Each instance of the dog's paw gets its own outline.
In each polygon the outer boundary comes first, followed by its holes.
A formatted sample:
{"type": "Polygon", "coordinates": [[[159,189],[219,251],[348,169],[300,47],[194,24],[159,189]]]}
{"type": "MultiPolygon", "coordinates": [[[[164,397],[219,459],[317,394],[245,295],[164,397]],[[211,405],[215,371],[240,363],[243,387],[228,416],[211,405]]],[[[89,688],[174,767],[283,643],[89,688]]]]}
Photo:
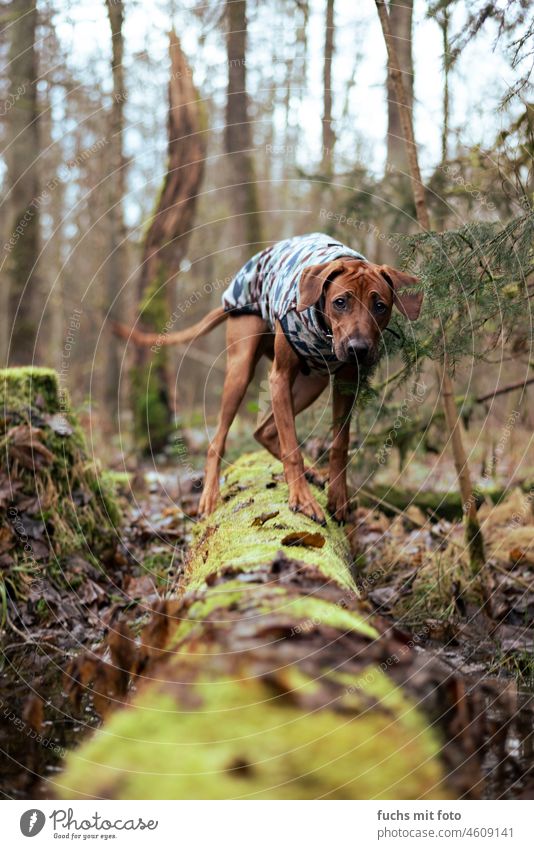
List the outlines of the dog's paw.
{"type": "Polygon", "coordinates": [[[289,502],[289,506],[292,511],[301,513],[307,516],[316,522],[322,525],[326,525],[326,518],[323,510],[317,501],[313,497],[307,488],[290,494],[289,502]]]}
{"type": "Polygon", "coordinates": [[[346,492],[334,492],[329,493],[327,504],[327,509],[336,522],[343,524],[347,522],[350,512],[350,503],[346,492]]]}
{"type": "Polygon", "coordinates": [[[328,479],[328,474],[323,474],[318,471],[312,467],[305,467],[305,477],[308,482],[313,485],[319,488],[324,489],[325,486],[328,479]]]}
{"type": "Polygon", "coordinates": [[[219,490],[215,488],[208,488],[203,491],[199,502],[198,513],[199,517],[203,518],[209,516],[215,509],[217,505],[219,497],[219,490]]]}

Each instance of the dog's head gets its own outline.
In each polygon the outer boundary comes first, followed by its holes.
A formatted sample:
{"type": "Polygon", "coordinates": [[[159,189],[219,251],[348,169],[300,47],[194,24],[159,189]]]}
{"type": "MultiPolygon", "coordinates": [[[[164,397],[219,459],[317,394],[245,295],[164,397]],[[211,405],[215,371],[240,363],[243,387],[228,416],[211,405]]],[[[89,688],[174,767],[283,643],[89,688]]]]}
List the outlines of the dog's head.
{"type": "Polygon", "coordinates": [[[332,262],[310,266],[301,274],[297,311],[301,312],[321,303],[322,318],[333,335],[333,349],[337,359],[343,362],[356,362],[369,366],[376,362],[380,337],[389,322],[394,305],[410,320],[417,320],[424,295],[420,292],[403,291],[419,283],[417,278],[386,265],[377,265],[360,260],[341,259],[332,262]]]}

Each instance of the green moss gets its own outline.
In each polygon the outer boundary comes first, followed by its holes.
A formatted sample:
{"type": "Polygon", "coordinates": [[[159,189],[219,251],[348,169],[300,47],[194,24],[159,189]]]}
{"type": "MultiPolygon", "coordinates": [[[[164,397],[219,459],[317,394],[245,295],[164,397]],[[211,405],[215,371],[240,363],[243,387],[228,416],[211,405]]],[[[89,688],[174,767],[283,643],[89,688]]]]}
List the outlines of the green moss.
{"type": "MultiPolygon", "coordinates": [[[[221,495],[223,499],[220,506],[199,531],[205,535],[205,542],[200,542],[189,564],[187,572],[188,587],[192,589],[201,586],[209,575],[229,567],[238,568],[244,571],[271,562],[281,550],[289,557],[320,567],[326,579],[334,581],[341,586],[354,589],[349,569],[349,549],[343,530],[328,517],[325,530],[312,520],[288,509],[288,487],[283,481],[283,469],[281,464],[265,452],[261,451],[244,457],[229,469],[221,495]],[[282,541],[290,532],[324,533],[325,545],[321,549],[283,545],[282,541]],[[267,488],[276,482],[276,508],[279,514],[259,527],[253,524],[256,518],[273,511],[274,489],[267,488]]],[[[314,493],[326,512],[326,494],[314,487],[314,493]]]]}
{"type": "MultiPolygon", "coordinates": [[[[190,707],[176,702],[172,695],[161,686],[142,693],[131,708],[116,713],[108,724],[81,750],[70,754],[67,771],[58,781],[59,796],[64,798],[98,796],[111,798],[218,799],[270,799],[447,798],[437,758],[438,746],[435,736],[421,727],[420,715],[398,689],[378,670],[373,683],[373,704],[362,697],[361,710],[345,716],[330,709],[304,710],[289,703],[286,697],[274,695],[259,679],[224,681],[193,687],[189,695],[190,707]]],[[[297,678],[296,689],[314,688],[313,681],[297,678]]]]}
{"type": "Polygon", "coordinates": [[[97,464],[94,464],[90,474],[88,474],[88,482],[92,491],[102,503],[106,514],[113,526],[120,526],[122,519],[122,510],[119,501],[119,496],[123,496],[129,492],[129,484],[130,476],[126,473],[120,473],[101,469],[97,464]]]}
{"type": "Polygon", "coordinates": [[[342,531],[330,523],[323,529],[286,509],[287,491],[281,480],[281,466],[263,452],[243,458],[228,471],[219,510],[199,527],[197,542],[187,569],[182,601],[171,615],[170,635],[158,667],[146,669],[129,707],[116,711],[90,741],[68,756],[66,772],[54,784],[55,793],[65,798],[284,799],[448,798],[439,757],[440,740],[407,694],[393,683],[374,658],[391,656],[362,607],[353,610],[342,605],[347,598],[355,608],[357,595],[349,573],[349,553],[342,531]],[[281,539],[291,529],[324,533],[325,543],[321,549],[291,548],[285,553],[299,564],[296,570],[280,572],[281,539]],[[251,524],[256,516],[277,510],[278,514],[260,526],[251,524]],[[276,479],[276,489],[265,488],[276,479]]]}
{"type": "Polygon", "coordinates": [[[15,484],[9,510],[0,517],[0,526],[10,538],[8,553],[13,562],[4,576],[17,597],[23,597],[27,587],[20,574],[29,572],[36,578],[42,570],[61,583],[63,560],[75,553],[98,557],[115,545],[116,535],[115,527],[120,523],[121,517],[112,487],[97,465],[88,457],[84,435],[77,417],[72,411],[67,393],[61,390],[57,374],[53,370],[33,367],[0,370],[0,399],[2,403],[0,422],[0,445],[11,481],[15,484]],[[27,519],[45,523],[36,558],[32,541],[24,536],[23,525],[27,519]],[[19,461],[13,434],[23,432],[28,460],[19,461]],[[39,444],[48,452],[44,461],[39,461],[39,444]],[[49,547],[49,559],[42,555],[42,543],[49,547]]]}
{"type": "Polygon", "coordinates": [[[130,491],[132,478],[132,474],[128,472],[123,472],[112,470],[103,470],[101,477],[102,482],[115,494],[127,495],[130,491]]]}
{"type": "Polygon", "coordinates": [[[238,580],[231,580],[217,586],[207,588],[203,598],[191,605],[186,614],[172,634],[168,649],[175,649],[186,639],[190,639],[195,628],[200,632],[209,617],[211,632],[231,628],[236,621],[253,623],[261,630],[262,622],[271,623],[274,615],[280,624],[285,621],[294,634],[307,633],[317,626],[331,627],[343,634],[353,632],[370,639],[377,639],[378,633],[365,617],[334,603],[312,596],[290,596],[285,587],[270,584],[263,586],[252,583],[248,585],[238,580]]]}
{"type": "Polygon", "coordinates": [[[396,488],[388,485],[374,482],[370,490],[371,495],[360,493],[358,497],[361,505],[379,506],[381,511],[388,515],[396,515],[395,511],[391,511],[389,504],[398,509],[403,510],[415,505],[425,513],[429,512],[452,521],[463,515],[461,494],[453,491],[446,492],[442,491],[438,492],[420,489],[416,491],[396,488]],[[381,499],[385,499],[386,504],[381,499]]]}
{"type": "Polygon", "coordinates": [[[465,539],[469,552],[471,569],[473,576],[477,576],[484,565],[485,561],[485,553],[483,537],[478,519],[472,519],[467,517],[465,520],[465,539]]]}
{"type": "MultiPolygon", "coordinates": [[[[163,345],[157,352],[138,350],[138,363],[131,369],[132,399],[132,406],[134,414],[134,429],[137,445],[144,452],[158,451],[165,446],[173,428],[166,376],[166,370],[168,366],[168,350],[163,345]]],[[[167,299],[165,282],[168,278],[164,266],[160,266],[157,274],[147,287],[140,308],[139,316],[143,326],[154,332],[161,332],[165,325],[168,316],[167,299]]]]}
{"type": "Polygon", "coordinates": [[[312,596],[297,598],[290,601],[285,612],[297,623],[295,627],[299,628],[299,622],[310,623],[318,623],[338,630],[342,632],[349,632],[353,631],[373,639],[378,638],[378,631],[361,616],[340,606],[312,596]]]}
{"type": "Polygon", "coordinates": [[[17,413],[26,412],[28,407],[35,406],[40,398],[43,402],[42,407],[47,412],[52,413],[58,411],[60,396],[58,374],[52,369],[36,367],[17,367],[6,369],[0,369],[0,405],[2,413],[17,413]]]}

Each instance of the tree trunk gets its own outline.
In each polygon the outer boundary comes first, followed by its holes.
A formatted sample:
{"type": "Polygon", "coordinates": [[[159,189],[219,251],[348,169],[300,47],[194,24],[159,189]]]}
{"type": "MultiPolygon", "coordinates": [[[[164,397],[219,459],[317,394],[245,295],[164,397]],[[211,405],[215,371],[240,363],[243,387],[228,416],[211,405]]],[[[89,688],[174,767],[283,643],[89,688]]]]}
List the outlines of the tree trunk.
{"type": "MultiPolygon", "coordinates": [[[[118,301],[120,291],[126,280],[128,272],[126,231],[123,207],[126,179],[126,163],[123,144],[124,132],[124,104],[126,100],[123,66],[123,56],[124,46],[123,37],[124,5],[122,0],[106,0],[112,40],[112,53],[111,64],[113,83],[112,103],[109,117],[108,150],[110,172],[107,179],[107,190],[109,234],[108,255],[104,271],[107,311],[108,318],[119,321],[120,315],[118,301]]],[[[106,362],[104,396],[106,413],[110,424],[116,427],[119,404],[120,370],[120,345],[117,336],[109,330],[106,342],[106,362]]]]}
{"type": "Polygon", "coordinates": [[[334,52],[334,0],[327,0],[326,9],[325,43],[324,48],[323,89],[322,148],[322,171],[325,176],[332,176],[333,150],[335,142],[335,136],[332,126],[332,64],[334,52]]]}
{"type": "MultiPolygon", "coordinates": [[[[459,418],[454,396],[454,387],[450,376],[447,354],[445,353],[442,364],[436,366],[443,407],[463,504],[466,523],[466,541],[469,547],[471,561],[475,572],[485,562],[483,540],[477,516],[476,500],[474,495],[468,461],[459,426],[459,418]]],[[[402,130],[405,144],[418,222],[421,228],[426,231],[430,230],[430,219],[420,171],[414,135],[412,114],[408,97],[405,91],[394,39],[391,31],[389,14],[383,0],[375,0],[386,44],[391,77],[395,86],[396,98],[399,105],[402,130]]]]}
{"type": "MultiPolygon", "coordinates": [[[[68,756],[66,772],[54,785],[66,797],[201,799],[241,797],[258,799],[375,798],[449,798],[451,791],[444,784],[436,732],[427,724],[417,693],[409,694],[407,682],[425,679],[424,667],[411,647],[391,634],[382,637],[360,601],[349,570],[349,555],[343,530],[330,520],[324,528],[289,510],[281,465],[264,452],[243,457],[228,473],[219,510],[201,525],[187,568],[179,601],[162,603],[143,633],[137,670],[145,679],[128,707],[114,712],[101,732],[68,756]],[[289,545],[299,535],[308,545],[289,545]]],[[[446,712],[445,681],[433,682],[434,707],[446,712]]],[[[431,677],[427,660],[426,685],[431,677]]]]}
{"type": "MultiPolygon", "coordinates": [[[[141,330],[163,332],[169,318],[168,293],[175,281],[186,253],[195,215],[197,198],[204,171],[205,147],[202,107],[192,79],[192,74],[174,30],[170,35],[171,76],[169,85],[168,148],[168,170],[157,207],[145,239],[139,282],[139,324],[141,330]]],[[[153,352],[148,348],[136,347],[134,367],[132,371],[132,389],[135,435],[140,448],[144,450],[159,450],[164,446],[173,427],[173,408],[169,391],[168,348],[164,346],[153,352]]]]}
{"type": "Polygon", "coordinates": [[[413,0],[402,0],[401,3],[389,2],[389,18],[390,30],[395,43],[396,59],[394,64],[388,53],[387,80],[388,120],[387,139],[387,175],[408,175],[409,167],[405,144],[397,92],[394,78],[395,72],[400,71],[408,107],[411,115],[413,103],[413,81],[412,32],[413,0]]]}
{"type": "Polygon", "coordinates": [[[442,163],[446,162],[448,158],[448,144],[450,117],[450,97],[449,80],[451,65],[451,54],[449,38],[449,27],[450,21],[448,8],[445,7],[438,19],[442,33],[443,55],[443,72],[444,76],[443,91],[443,118],[441,140],[441,159],[442,163]]]}
{"type": "Polygon", "coordinates": [[[3,268],[9,293],[8,302],[9,326],[11,337],[9,348],[9,361],[15,365],[28,364],[35,360],[35,346],[40,310],[37,264],[40,246],[40,208],[38,166],[40,149],[38,96],[37,91],[38,60],[35,42],[37,23],[36,0],[11,0],[11,37],[9,69],[11,105],[6,115],[8,126],[8,142],[5,152],[7,171],[9,222],[7,241],[8,249],[3,268]]]}
{"type": "MultiPolygon", "coordinates": [[[[382,192],[386,225],[390,230],[400,233],[409,233],[414,215],[408,162],[402,129],[400,110],[393,75],[396,69],[400,70],[411,114],[413,103],[413,72],[412,37],[413,0],[408,0],[399,4],[390,2],[390,26],[397,50],[397,67],[393,68],[388,55],[386,85],[388,118],[386,142],[387,146],[386,166],[382,192]]],[[[395,266],[398,264],[398,251],[384,242],[377,241],[378,261],[395,266]]]]}
{"type": "Polygon", "coordinates": [[[243,257],[248,258],[262,241],[261,222],[252,151],[253,147],[246,82],[247,14],[247,0],[227,0],[226,9],[228,75],[225,136],[225,145],[232,189],[233,203],[238,244],[243,246],[242,251],[243,257]]]}

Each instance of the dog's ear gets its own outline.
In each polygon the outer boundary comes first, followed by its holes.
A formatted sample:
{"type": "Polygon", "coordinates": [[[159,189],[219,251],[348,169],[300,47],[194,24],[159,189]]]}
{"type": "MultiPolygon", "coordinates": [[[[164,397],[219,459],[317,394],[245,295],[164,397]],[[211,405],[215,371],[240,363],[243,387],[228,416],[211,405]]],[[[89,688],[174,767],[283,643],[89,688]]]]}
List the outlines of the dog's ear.
{"type": "Polygon", "coordinates": [[[395,305],[404,316],[413,321],[418,318],[421,308],[424,295],[423,292],[418,292],[402,291],[419,284],[419,279],[413,276],[389,266],[384,265],[379,268],[381,274],[391,287],[392,287],[395,305]]]}
{"type": "Polygon", "coordinates": [[[338,260],[326,263],[314,265],[305,268],[300,278],[299,285],[299,300],[296,308],[299,313],[313,306],[319,300],[328,279],[333,273],[340,272],[343,267],[343,262],[338,260]]]}

